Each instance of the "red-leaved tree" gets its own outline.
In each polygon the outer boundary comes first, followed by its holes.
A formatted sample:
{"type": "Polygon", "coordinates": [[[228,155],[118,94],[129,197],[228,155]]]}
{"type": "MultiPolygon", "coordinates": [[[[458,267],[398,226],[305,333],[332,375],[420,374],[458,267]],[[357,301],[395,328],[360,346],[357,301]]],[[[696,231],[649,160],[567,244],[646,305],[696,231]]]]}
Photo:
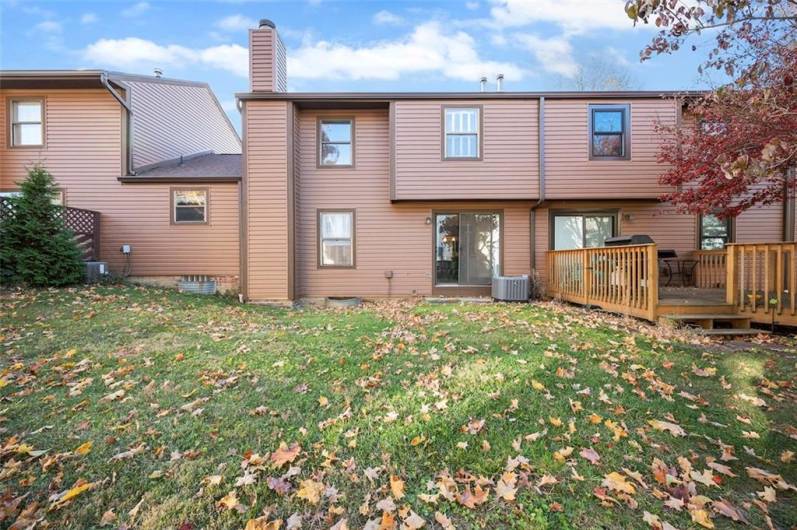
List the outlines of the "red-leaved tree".
{"type": "MultiPolygon", "coordinates": [[[[670,167],[661,177],[661,182],[676,189],[664,197],[682,210],[697,213],[716,213],[722,217],[734,216],[752,206],[777,202],[794,190],[795,182],[792,172],[797,162],[797,0],[672,0],[630,0],[626,5],[626,12],[635,22],[654,23],[662,29],[641,53],[642,61],[656,54],[676,52],[689,40],[697,41],[701,36],[713,36],[714,43],[700,70],[717,69],[734,79],[703,96],[686,98],[685,121],[679,126],[659,126],[661,145],[658,159],[670,167]]],[[[692,51],[700,49],[695,42],[692,51]]]]}

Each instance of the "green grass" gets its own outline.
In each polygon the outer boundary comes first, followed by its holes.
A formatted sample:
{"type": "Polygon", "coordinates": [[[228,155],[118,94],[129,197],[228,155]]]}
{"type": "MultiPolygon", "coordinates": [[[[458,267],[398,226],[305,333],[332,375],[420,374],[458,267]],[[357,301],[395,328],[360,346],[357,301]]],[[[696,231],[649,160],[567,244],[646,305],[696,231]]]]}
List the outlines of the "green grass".
{"type": "MultiPolygon", "coordinates": [[[[171,291],[128,287],[99,287],[90,289],[4,292],[0,316],[2,448],[0,527],[8,527],[22,513],[56,528],[98,528],[105,512],[114,512],[113,528],[243,528],[248,520],[265,514],[268,521],[302,515],[303,528],[328,528],[345,517],[354,529],[382,516],[375,503],[391,496],[389,478],[392,474],[405,482],[405,497],[395,500],[397,522],[413,510],[435,529],[435,511],[444,514],[459,528],[650,528],[641,518],[646,510],[678,528],[699,528],[685,508],[679,512],[663,506],[667,494],[682,495],[688,488],[715,501],[723,498],[742,510],[752,526],[767,526],[762,510],[752,502],[765,485],[747,476],[748,465],[779,474],[790,484],[797,482],[795,462],[781,462],[783,451],[797,451],[795,417],[796,342],[785,338],[741,348],[702,343],[692,336],[600,314],[549,305],[379,303],[348,311],[243,306],[228,298],[182,295],[171,291]],[[706,469],[706,458],[720,458],[718,439],[732,447],[738,460],[725,462],[738,477],[722,477],[713,488],[687,478],[681,484],[658,484],[650,468],[654,458],[662,459],[680,481],[679,457],[687,458],[697,472],[706,469]],[[287,495],[268,488],[268,479],[283,476],[289,467],[260,466],[251,485],[234,486],[250,453],[268,456],[283,442],[301,445],[287,495]],[[440,497],[435,504],[421,500],[446,469],[463,490],[481,478],[489,495],[474,510],[440,497]],[[593,494],[608,472],[638,471],[649,488],[637,487],[634,495],[606,506],[593,494]],[[516,500],[498,499],[494,487],[509,459],[520,455],[529,461],[518,468],[516,500]],[[302,481],[311,478],[328,488],[316,505],[295,495],[302,481]],[[683,438],[651,428],[647,420],[674,421],[688,433],[683,438]],[[588,421],[592,413],[623,426],[627,435],[616,440],[610,427],[588,421]],[[66,503],[55,499],[82,480],[94,485],[66,503]],[[219,509],[216,502],[233,490],[238,496],[238,509],[219,509]],[[593,447],[602,459],[593,465],[578,454],[584,447],[593,447]],[[461,430],[471,420],[484,420],[484,428],[475,435],[461,430]],[[142,444],[143,451],[121,461],[111,457],[142,444]],[[554,476],[558,483],[536,488],[543,474],[554,476]],[[693,367],[717,369],[706,378],[693,374],[693,367]],[[180,408],[201,398],[199,414],[180,408]],[[203,485],[203,478],[221,474],[220,485],[203,485]],[[570,456],[557,460],[553,452],[571,446],[570,456]],[[89,454],[76,455],[75,448],[92,441],[89,454]],[[364,475],[368,467],[381,469],[373,482],[364,475]],[[706,400],[699,404],[678,395],[683,391],[706,400]],[[767,406],[759,406],[741,396],[762,398],[767,406]],[[102,399],[124,389],[121,399],[102,399]],[[745,438],[744,431],[758,433],[759,439],[745,438]],[[536,441],[524,436],[545,431],[536,441]]],[[[796,491],[777,489],[777,500],[767,505],[773,524],[784,529],[797,524],[796,491]]],[[[717,528],[743,527],[706,506],[717,528]]]]}

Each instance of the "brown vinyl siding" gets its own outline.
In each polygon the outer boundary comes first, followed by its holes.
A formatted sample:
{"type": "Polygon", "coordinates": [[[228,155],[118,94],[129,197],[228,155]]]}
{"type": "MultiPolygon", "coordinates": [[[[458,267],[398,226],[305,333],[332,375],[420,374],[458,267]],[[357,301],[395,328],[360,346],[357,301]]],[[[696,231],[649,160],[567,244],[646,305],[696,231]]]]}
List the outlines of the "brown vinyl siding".
{"type": "MultiPolygon", "coordinates": [[[[7,190],[17,189],[15,182],[25,179],[26,167],[41,161],[54,177],[58,186],[64,190],[67,206],[101,211],[101,259],[107,261],[112,271],[121,272],[125,262],[118,248],[124,243],[133,245],[132,274],[136,276],[173,276],[185,274],[238,275],[238,234],[238,184],[201,185],[208,188],[210,197],[209,224],[196,226],[170,225],[170,186],[166,184],[123,185],[117,180],[122,170],[122,138],[123,108],[106,90],[0,91],[0,98],[11,96],[46,96],[46,149],[6,150],[5,126],[0,133],[0,189],[7,190]]],[[[0,105],[0,119],[7,120],[5,105],[0,105]]]]}
{"type": "Polygon", "coordinates": [[[769,205],[754,207],[740,214],[735,221],[735,242],[742,243],[763,242],[777,242],[783,240],[783,206],[781,202],[777,202],[769,205]]]}
{"type": "Polygon", "coordinates": [[[249,47],[250,91],[264,91],[287,92],[286,50],[277,32],[268,26],[257,29],[249,30],[249,47]]]}
{"type": "Polygon", "coordinates": [[[538,148],[538,100],[444,101],[401,100],[395,102],[395,200],[504,199],[535,199],[539,197],[538,148]],[[441,117],[443,106],[476,107],[481,109],[480,159],[443,159],[444,128],[441,117]]]}
{"type": "Polygon", "coordinates": [[[131,124],[133,141],[132,148],[133,169],[137,169],[155,163],[205,151],[212,151],[218,154],[241,153],[240,143],[235,132],[207,87],[179,84],[122,79],[125,84],[130,87],[130,102],[133,109],[131,124]]]}
{"type": "Polygon", "coordinates": [[[388,113],[387,109],[350,111],[356,118],[357,166],[333,171],[317,168],[315,158],[317,118],[340,114],[334,111],[301,111],[297,112],[299,145],[298,149],[299,189],[297,224],[297,297],[312,297],[353,295],[366,296],[384,296],[388,294],[388,281],[385,277],[385,271],[393,271],[390,295],[428,295],[432,293],[433,226],[425,223],[434,210],[456,210],[461,209],[502,210],[504,214],[504,272],[508,274],[529,273],[529,209],[532,203],[516,201],[391,203],[389,199],[389,146],[388,113]],[[318,209],[356,209],[356,269],[317,268],[317,216],[318,209]]]}
{"type": "Polygon", "coordinates": [[[246,200],[244,218],[247,228],[245,257],[247,270],[245,297],[255,301],[288,300],[290,296],[290,264],[292,251],[289,232],[289,180],[289,140],[289,101],[254,101],[245,103],[246,154],[244,183],[246,200]]]}
{"type": "Polygon", "coordinates": [[[657,161],[659,138],[655,131],[657,121],[668,124],[674,124],[677,116],[677,106],[673,99],[645,99],[619,100],[545,100],[545,194],[547,199],[604,199],[617,198],[619,194],[624,198],[655,198],[669,190],[657,182],[663,168],[657,161]],[[630,160],[590,160],[589,109],[590,104],[630,104],[630,160]]]}

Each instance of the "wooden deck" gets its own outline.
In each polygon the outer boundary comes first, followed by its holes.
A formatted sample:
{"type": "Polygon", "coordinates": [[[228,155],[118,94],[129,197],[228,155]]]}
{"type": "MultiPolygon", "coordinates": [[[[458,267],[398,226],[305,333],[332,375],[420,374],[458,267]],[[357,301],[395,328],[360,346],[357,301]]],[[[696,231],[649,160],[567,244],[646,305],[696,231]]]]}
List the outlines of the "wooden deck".
{"type": "Polygon", "coordinates": [[[694,287],[660,287],[659,266],[655,244],[554,251],[548,252],[548,296],[578,304],[600,307],[605,310],[655,321],[665,318],[680,322],[695,323],[707,329],[715,329],[715,325],[741,332],[752,323],[797,326],[797,243],[758,243],[754,244],[729,244],[725,250],[696,253],[698,264],[694,287]]]}

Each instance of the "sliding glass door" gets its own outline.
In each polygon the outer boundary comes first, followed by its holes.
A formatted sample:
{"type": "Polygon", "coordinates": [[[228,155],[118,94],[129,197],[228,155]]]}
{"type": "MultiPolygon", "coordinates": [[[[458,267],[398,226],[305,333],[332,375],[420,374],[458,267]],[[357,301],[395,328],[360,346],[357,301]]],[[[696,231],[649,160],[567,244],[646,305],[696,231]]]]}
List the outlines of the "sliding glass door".
{"type": "Polygon", "coordinates": [[[553,219],[553,250],[561,250],[596,247],[603,247],[606,239],[614,236],[616,228],[615,216],[611,214],[554,214],[553,219]]]}
{"type": "Polygon", "coordinates": [[[501,241],[501,215],[496,213],[439,213],[435,217],[435,286],[489,286],[492,278],[500,273],[501,241]]]}

